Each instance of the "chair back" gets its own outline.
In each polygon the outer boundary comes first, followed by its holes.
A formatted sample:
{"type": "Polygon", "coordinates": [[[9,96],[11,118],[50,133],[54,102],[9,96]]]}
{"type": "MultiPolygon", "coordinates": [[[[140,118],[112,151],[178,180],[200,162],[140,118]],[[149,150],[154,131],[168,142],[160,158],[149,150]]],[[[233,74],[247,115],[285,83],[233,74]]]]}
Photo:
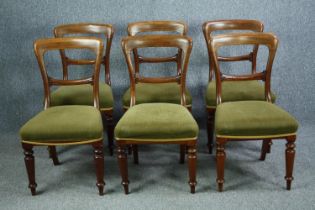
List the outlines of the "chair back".
{"type": "Polygon", "coordinates": [[[192,47],[192,39],[188,37],[180,35],[144,35],[142,36],[130,36],[122,38],[122,48],[127,62],[130,79],[130,96],[131,94],[130,106],[136,105],[136,100],[135,96],[136,92],[135,85],[138,83],[167,83],[176,82],[180,84],[180,88],[181,104],[185,106],[186,104],[185,91],[186,81],[186,75],[188,67],[189,59],[192,47]],[[144,77],[139,74],[136,70],[133,64],[131,57],[131,52],[134,52],[135,49],[145,48],[149,48],[152,47],[169,47],[176,48],[182,51],[182,55],[180,61],[183,68],[179,75],[174,76],[162,77],[144,77]]]}
{"type": "MultiPolygon", "coordinates": [[[[137,22],[129,23],[127,29],[129,37],[130,36],[135,36],[139,34],[139,33],[154,32],[174,32],[180,35],[186,36],[188,28],[186,24],[182,22],[176,21],[143,21],[141,22],[137,22]]],[[[172,62],[176,62],[177,66],[177,74],[180,74],[181,70],[181,50],[179,49],[177,54],[173,56],[167,57],[158,58],[152,57],[145,57],[141,55],[139,55],[137,50],[135,49],[133,52],[134,56],[135,68],[136,72],[139,72],[139,69],[140,63],[155,63],[172,62]]]]}
{"type": "Polygon", "coordinates": [[[216,83],[216,98],[217,104],[221,104],[222,81],[233,81],[256,80],[261,80],[265,82],[265,97],[266,101],[271,102],[271,92],[270,88],[271,76],[272,67],[276,52],[278,44],[278,39],[274,34],[270,33],[264,33],[233,33],[213,36],[210,43],[211,57],[213,61],[215,71],[216,83]],[[253,45],[257,46],[262,45],[268,47],[268,57],[265,71],[255,72],[251,74],[243,75],[227,75],[222,73],[220,69],[219,61],[219,57],[217,53],[218,49],[224,46],[230,46],[234,45],[253,45]]]}
{"type": "MultiPolygon", "coordinates": [[[[214,72],[213,68],[214,68],[210,53],[211,53],[210,48],[210,43],[213,35],[212,33],[217,31],[240,30],[256,32],[263,32],[264,28],[264,27],[263,23],[257,20],[218,20],[214,21],[209,21],[204,23],[202,28],[208,51],[209,65],[209,81],[211,81],[213,77],[214,72]]],[[[220,56],[218,57],[219,61],[226,62],[246,61],[247,60],[251,62],[252,64],[252,73],[256,73],[256,64],[257,60],[258,46],[254,45],[252,51],[248,54],[237,56],[229,56],[231,57],[220,56]]]]}
{"type": "Polygon", "coordinates": [[[45,99],[44,101],[45,109],[50,106],[51,97],[50,96],[51,92],[50,87],[53,86],[61,86],[74,85],[89,84],[93,85],[93,95],[94,107],[99,108],[99,81],[100,67],[102,59],[103,51],[103,43],[102,39],[97,38],[85,37],[86,38],[81,37],[73,38],[68,37],[64,38],[55,38],[39,39],[34,42],[34,50],[39,66],[44,86],[45,99]],[[67,77],[62,79],[57,79],[50,76],[48,74],[46,67],[45,68],[44,56],[47,51],[58,50],[68,50],[73,49],[91,50],[96,54],[95,60],[90,60],[93,61],[94,67],[93,73],[91,77],[72,80],[69,80],[67,77]]]}
{"type": "MultiPolygon", "coordinates": [[[[85,23],[78,23],[76,24],[69,24],[56,26],[54,29],[54,34],[56,38],[59,38],[67,36],[74,36],[90,34],[92,35],[103,34],[105,37],[106,44],[104,56],[102,59],[102,64],[104,65],[105,75],[105,82],[109,85],[111,85],[110,76],[110,53],[112,41],[114,33],[113,25],[107,24],[85,23]]],[[[91,65],[95,63],[92,60],[74,59],[66,56],[65,50],[60,50],[61,57],[63,66],[63,77],[66,79],[68,76],[68,65],[91,65]]]]}

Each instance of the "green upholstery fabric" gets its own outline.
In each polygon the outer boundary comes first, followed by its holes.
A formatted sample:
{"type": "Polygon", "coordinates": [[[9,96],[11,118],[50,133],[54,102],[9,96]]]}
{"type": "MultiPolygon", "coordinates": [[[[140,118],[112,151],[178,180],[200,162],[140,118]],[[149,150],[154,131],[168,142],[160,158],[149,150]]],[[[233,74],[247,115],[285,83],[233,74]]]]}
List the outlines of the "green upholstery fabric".
{"type": "Polygon", "coordinates": [[[235,136],[260,136],[277,135],[295,133],[298,127],[298,122],[288,113],[284,110],[277,106],[271,103],[263,101],[242,101],[238,102],[229,102],[223,103],[217,106],[215,117],[215,129],[216,135],[235,136]]]}
{"type": "MultiPolygon", "coordinates": [[[[226,81],[222,82],[222,102],[240,101],[249,100],[258,100],[265,101],[264,85],[260,82],[255,80],[256,81],[226,81]]],[[[206,92],[206,102],[207,106],[217,107],[216,106],[216,83],[215,81],[211,81],[208,85],[206,92]]],[[[273,103],[275,101],[276,97],[272,92],[271,94],[273,103]]]]}
{"type": "MultiPolygon", "coordinates": [[[[56,91],[55,91],[51,93],[51,106],[70,105],[89,105],[93,106],[93,89],[92,85],[88,84],[84,85],[64,86],[59,87],[56,91]]],[[[100,108],[112,108],[114,103],[112,91],[110,86],[105,83],[101,82],[100,81],[99,86],[100,108]]]]}
{"type": "Polygon", "coordinates": [[[70,105],[68,106],[60,106],[52,107],[40,112],[26,123],[20,130],[20,135],[22,140],[28,141],[41,142],[45,143],[58,140],[59,142],[66,141],[80,141],[96,139],[102,138],[103,134],[103,128],[101,115],[98,109],[91,106],[70,105]]]}
{"type": "Polygon", "coordinates": [[[190,112],[186,108],[182,106],[177,104],[165,103],[146,103],[133,106],[125,113],[116,126],[115,131],[115,137],[119,139],[124,138],[129,138],[141,140],[155,139],[157,141],[162,141],[166,139],[170,140],[173,139],[175,140],[179,138],[193,138],[197,137],[198,133],[198,126],[196,122],[190,112]]]}
{"type": "MultiPolygon", "coordinates": [[[[142,83],[138,83],[136,86],[136,104],[149,103],[171,103],[180,104],[180,86],[176,83],[166,83],[156,84],[142,83]]],[[[126,108],[130,106],[130,89],[128,89],[123,96],[123,104],[126,108]]],[[[191,105],[192,101],[191,95],[190,94],[188,90],[186,88],[186,105],[191,105]]]]}

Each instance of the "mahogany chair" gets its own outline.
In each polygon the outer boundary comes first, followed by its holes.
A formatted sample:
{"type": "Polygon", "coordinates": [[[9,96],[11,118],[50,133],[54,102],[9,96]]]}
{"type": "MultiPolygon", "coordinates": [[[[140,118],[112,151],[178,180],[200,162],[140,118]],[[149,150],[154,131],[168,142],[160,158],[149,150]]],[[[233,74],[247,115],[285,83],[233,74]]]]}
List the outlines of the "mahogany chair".
{"type": "MultiPolygon", "coordinates": [[[[217,106],[215,116],[215,131],[217,148],[216,151],[217,175],[218,191],[223,191],[224,175],[225,153],[224,146],[229,141],[263,140],[263,148],[268,147],[267,143],[272,140],[285,139],[287,141],[285,154],[286,158],[286,174],[285,179],[287,183],[287,188],[289,191],[291,187],[295,150],[295,144],[296,134],[298,127],[298,122],[289,113],[272,103],[271,88],[271,75],[272,67],[275,56],[278,43],[278,39],[271,33],[238,33],[234,34],[229,34],[213,36],[210,45],[211,57],[215,71],[216,83],[216,100],[217,106]],[[261,45],[267,47],[269,52],[265,70],[246,75],[223,75],[220,68],[219,63],[220,57],[217,52],[219,48],[233,45],[252,45],[256,46],[261,45]],[[265,101],[257,100],[238,101],[226,102],[222,101],[222,90],[224,81],[252,81],[259,80],[264,81],[264,91],[265,101]]],[[[267,150],[263,149],[263,157],[265,157],[267,150]]]]}
{"type": "MultiPolygon", "coordinates": [[[[180,104],[180,97],[178,93],[180,86],[178,82],[173,82],[171,83],[140,83],[136,85],[137,93],[137,103],[147,103],[164,102],[171,103],[180,104]]],[[[160,33],[170,33],[182,35],[184,36],[187,35],[188,28],[186,24],[182,22],[176,21],[169,21],[145,21],[129,23],[127,30],[129,36],[134,36],[146,34],[146,35],[160,33]]],[[[181,60],[182,52],[179,48],[177,54],[169,57],[147,57],[140,55],[137,49],[133,50],[135,69],[135,71],[138,75],[140,71],[140,64],[145,63],[166,63],[175,62],[177,66],[177,75],[181,74],[182,69],[181,64],[181,60]]],[[[124,110],[128,109],[130,105],[130,87],[123,96],[123,102],[124,110]]],[[[186,88],[185,92],[186,100],[186,107],[191,111],[192,98],[190,93],[186,88]]],[[[186,149],[182,144],[180,150],[180,163],[184,163],[185,157],[185,153],[186,149]]],[[[130,148],[132,148],[134,153],[135,161],[137,164],[138,150],[137,145],[133,145],[135,146],[129,148],[129,155],[131,152],[130,148]]]]}
{"type": "MultiPolygon", "coordinates": [[[[208,51],[209,65],[209,81],[206,92],[206,107],[208,115],[207,119],[208,143],[208,149],[210,154],[212,153],[213,143],[215,114],[216,108],[216,85],[213,79],[214,73],[214,64],[211,58],[211,52],[210,47],[214,31],[215,32],[222,32],[226,33],[233,30],[248,32],[248,31],[257,32],[263,32],[264,27],[263,23],[257,20],[218,20],[214,21],[208,21],[203,24],[203,32],[205,39],[208,51]]],[[[263,86],[260,82],[256,81],[236,81],[238,82],[225,81],[222,85],[222,100],[225,102],[231,101],[254,100],[264,100],[264,90],[263,86]]],[[[256,71],[256,61],[258,50],[258,46],[254,45],[252,50],[249,54],[237,56],[232,56],[228,57],[224,56],[219,56],[217,61],[224,62],[234,62],[247,61],[251,62],[251,72],[253,75],[256,71]]],[[[273,142],[266,142],[268,153],[270,152],[270,147],[273,142]]],[[[275,95],[271,92],[272,101],[275,102],[275,95]]]]}
{"type": "MultiPolygon", "coordinates": [[[[57,146],[80,145],[91,145],[94,149],[94,159],[96,166],[97,185],[100,195],[103,195],[104,187],[105,183],[103,178],[104,174],[103,136],[103,129],[102,118],[99,109],[99,81],[100,67],[102,59],[103,47],[103,43],[101,39],[83,38],[51,38],[47,39],[40,39],[35,41],[34,46],[35,53],[39,66],[44,85],[45,100],[44,101],[44,110],[39,113],[22,126],[20,130],[21,141],[24,152],[25,158],[24,158],[29,181],[29,185],[32,195],[36,195],[35,168],[33,149],[34,146],[48,146],[54,148],[57,146]],[[95,53],[96,57],[94,61],[95,66],[91,77],[73,80],[64,77],[63,79],[54,78],[49,75],[45,67],[44,56],[46,52],[54,50],[67,50],[73,49],[80,50],[89,50],[95,53]],[[51,86],[85,85],[86,84],[92,85],[93,106],[77,105],[51,106],[51,86]]],[[[57,164],[54,160],[55,166],[57,164]]]]}
{"type": "MultiPolygon", "coordinates": [[[[106,46],[104,50],[104,56],[101,63],[103,64],[105,72],[105,82],[100,82],[99,86],[100,90],[100,109],[103,119],[106,123],[107,127],[108,143],[108,148],[110,152],[110,155],[113,155],[113,131],[114,127],[113,122],[113,109],[114,101],[111,87],[110,72],[110,55],[111,45],[114,33],[113,25],[107,24],[84,23],[74,24],[60,25],[54,28],[54,33],[55,37],[78,36],[87,35],[87,34],[101,37],[103,34],[106,41],[106,46]]],[[[65,86],[59,88],[51,94],[51,106],[68,105],[93,105],[92,86],[87,84],[88,85],[76,86],[65,86]]],[[[72,65],[92,65],[96,62],[92,60],[88,60],[69,58],[64,50],[60,50],[63,67],[63,77],[68,78],[68,67],[72,65]]]]}
{"type": "MultiPolygon", "coordinates": [[[[180,97],[178,94],[180,87],[179,83],[175,81],[171,83],[159,83],[155,84],[145,83],[140,83],[136,85],[137,93],[137,103],[147,103],[164,102],[180,104],[180,97]]],[[[174,21],[145,21],[139,22],[129,23],[127,28],[129,36],[136,36],[140,34],[147,33],[154,34],[160,32],[170,33],[174,33],[185,36],[187,33],[188,28],[186,24],[182,22],[174,21]]],[[[180,75],[182,70],[181,63],[181,58],[182,54],[181,49],[178,49],[178,53],[176,55],[169,57],[146,57],[139,54],[137,49],[134,49],[133,52],[134,57],[135,73],[139,75],[140,68],[140,64],[145,63],[158,63],[175,62],[177,65],[177,75],[180,75]]],[[[128,89],[123,96],[123,105],[125,110],[129,108],[130,104],[130,89],[128,89]]],[[[185,90],[186,102],[186,106],[191,110],[191,96],[188,90],[185,90]]]]}
{"type": "Polygon", "coordinates": [[[124,37],[122,41],[122,46],[128,67],[130,80],[130,106],[123,116],[117,124],[114,133],[118,150],[118,159],[123,186],[126,194],[128,194],[128,175],[126,149],[127,145],[150,144],[177,144],[186,146],[188,149],[189,183],[191,189],[191,193],[195,193],[196,179],[196,142],[198,134],[198,125],[189,111],[186,106],[185,84],[186,74],[188,68],[189,58],[192,47],[192,39],[185,36],[179,35],[147,35],[145,36],[124,37]],[[136,49],[149,47],[170,47],[180,49],[182,53],[182,58],[181,62],[182,68],[181,74],[175,76],[163,77],[145,77],[136,72],[136,69],[132,62],[131,53],[136,49]],[[137,99],[137,91],[136,84],[147,83],[151,84],[164,83],[170,83],[175,82],[179,83],[178,95],[180,96],[180,104],[160,102],[152,103],[142,103],[138,104],[137,99]]]}

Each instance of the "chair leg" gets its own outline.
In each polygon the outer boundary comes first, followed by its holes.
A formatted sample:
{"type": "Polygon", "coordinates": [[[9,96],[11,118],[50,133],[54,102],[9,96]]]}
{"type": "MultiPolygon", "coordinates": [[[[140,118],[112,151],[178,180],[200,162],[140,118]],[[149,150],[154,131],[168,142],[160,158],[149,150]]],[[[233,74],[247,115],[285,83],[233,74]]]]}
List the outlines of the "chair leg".
{"type": "Polygon", "coordinates": [[[35,181],[35,162],[33,154],[33,149],[32,151],[33,145],[22,143],[22,146],[24,150],[24,155],[25,155],[24,159],[26,168],[29,181],[29,187],[33,196],[36,195],[36,189],[37,185],[35,181]]]}
{"type": "Polygon", "coordinates": [[[132,147],[134,162],[135,164],[139,164],[138,151],[138,145],[132,145],[132,147]]]}
{"type": "Polygon", "coordinates": [[[185,160],[186,146],[187,145],[180,145],[180,159],[179,163],[182,164],[184,164],[185,160]]]}
{"type": "Polygon", "coordinates": [[[226,155],[224,149],[225,151],[225,147],[226,139],[217,138],[216,142],[217,142],[216,154],[216,158],[217,176],[217,180],[216,180],[218,187],[218,191],[221,192],[223,191],[224,177],[224,168],[226,155]]]}
{"type": "Polygon", "coordinates": [[[132,155],[132,151],[134,151],[132,149],[133,145],[128,145],[127,149],[128,147],[128,155],[132,155]]]}
{"type": "Polygon", "coordinates": [[[267,153],[270,153],[271,151],[271,147],[273,143],[272,144],[272,140],[271,139],[268,145],[267,153]]]}
{"type": "Polygon", "coordinates": [[[56,147],[54,146],[48,146],[48,148],[47,148],[49,152],[49,157],[53,160],[53,164],[55,165],[59,165],[60,163],[58,159],[57,153],[56,151],[56,147]]]}
{"type": "Polygon", "coordinates": [[[103,146],[103,142],[99,142],[92,144],[92,145],[94,149],[94,160],[96,168],[96,173],[97,181],[96,186],[97,186],[99,191],[99,195],[103,195],[104,193],[104,188],[105,184],[104,179],[104,159],[103,146]]]}
{"type": "Polygon", "coordinates": [[[268,152],[269,151],[270,153],[270,147],[271,139],[264,139],[262,144],[261,153],[260,160],[263,161],[265,160],[266,156],[266,155],[268,152]]]}
{"type": "Polygon", "coordinates": [[[293,180],[294,179],[292,175],[293,175],[293,170],[295,154],[295,143],[296,136],[290,136],[292,137],[288,137],[287,140],[285,155],[286,159],[286,174],[285,179],[287,183],[287,190],[290,190],[291,188],[291,184],[293,180]]]}
{"type": "Polygon", "coordinates": [[[196,147],[197,146],[193,145],[194,146],[188,145],[188,159],[189,175],[189,179],[190,191],[191,193],[195,193],[195,186],[197,185],[196,178],[196,162],[197,158],[196,151],[196,147]]]}
{"type": "Polygon", "coordinates": [[[208,110],[207,127],[208,140],[207,147],[208,145],[208,150],[209,154],[212,154],[213,146],[213,142],[214,128],[215,112],[215,110],[208,110]]]}
{"type": "Polygon", "coordinates": [[[118,155],[117,155],[120,171],[122,179],[121,185],[122,184],[124,188],[125,194],[127,194],[129,193],[128,184],[129,186],[128,173],[127,160],[126,147],[121,145],[118,145],[117,148],[118,155]]]}

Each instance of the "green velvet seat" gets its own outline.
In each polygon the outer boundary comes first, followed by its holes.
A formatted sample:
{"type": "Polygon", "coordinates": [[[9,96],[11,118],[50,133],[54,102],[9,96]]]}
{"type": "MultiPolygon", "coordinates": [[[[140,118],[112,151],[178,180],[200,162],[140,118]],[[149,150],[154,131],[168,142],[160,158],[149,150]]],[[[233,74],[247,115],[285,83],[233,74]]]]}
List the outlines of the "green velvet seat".
{"type": "MultiPolygon", "coordinates": [[[[180,86],[176,83],[163,83],[159,84],[145,83],[140,83],[136,85],[136,102],[137,104],[148,103],[171,103],[180,104],[180,86]]],[[[130,89],[128,89],[123,96],[123,104],[126,109],[130,106],[130,89]]],[[[191,106],[192,100],[191,96],[188,90],[186,90],[186,103],[187,107],[191,106]]]]}
{"type": "Polygon", "coordinates": [[[125,113],[118,123],[115,129],[115,134],[116,140],[133,139],[141,141],[149,140],[164,141],[181,140],[185,139],[190,140],[196,139],[198,135],[198,126],[196,122],[190,112],[186,108],[182,106],[177,104],[165,103],[146,103],[133,106],[125,113]]]}
{"type": "MultiPolygon", "coordinates": [[[[222,82],[222,102],[242,101],[247,100],[259,100],[264,101],[265,99],[264,84],[258,81],[252,80],[250,81],[226,81],[222,82]]],[[[208,85],[206,92],[206,103],[208,107],[212,107],[215,108],[216,106],[216,85],[215,81],[211,81],[208,85]]],[[[272,92],[271,94],[272,99],[273,103],[276,99],[276,97],[272,92]]]]}
{"type": "MultiPolygon", "coordinates": [[[[51,106],[70,105],[89,105],[93,106],[93,89],[92,85],[88,84],[84,85],[64,86],[59,87],[59,88],[51,93],[51,106]]],[[[100,108],[101,110],[106,109],[112,109],[113,107],[114,102],[113,97],[112,90],[110,86],[103,82],[99,82],[99,88],[100,108]]]]}
{"type": "Polygon", "coordinates": [[[298,127],[298,122],[288,113],[279,107],[271,103],[264,101],[241,101],[239,102],[228,102],[218,105],[215,115],[215,131],[217,136],[221,136],[244,137],[250,137],[250,136],[258,138],[260,137],[275,136],[287,136],[296,132],[298,127]]]}
{"type": "Polygon", "coordinates": [[[52,107],[40,112],[26,123],[20,130],[20,136],[23,141],[40,142],[46,143],[53,142],[81,141],[101,139],[103,135],[103,128],[101,115],[98,109],[91,106],[70,105],[68,106],[60,106],[52,107]]]}

